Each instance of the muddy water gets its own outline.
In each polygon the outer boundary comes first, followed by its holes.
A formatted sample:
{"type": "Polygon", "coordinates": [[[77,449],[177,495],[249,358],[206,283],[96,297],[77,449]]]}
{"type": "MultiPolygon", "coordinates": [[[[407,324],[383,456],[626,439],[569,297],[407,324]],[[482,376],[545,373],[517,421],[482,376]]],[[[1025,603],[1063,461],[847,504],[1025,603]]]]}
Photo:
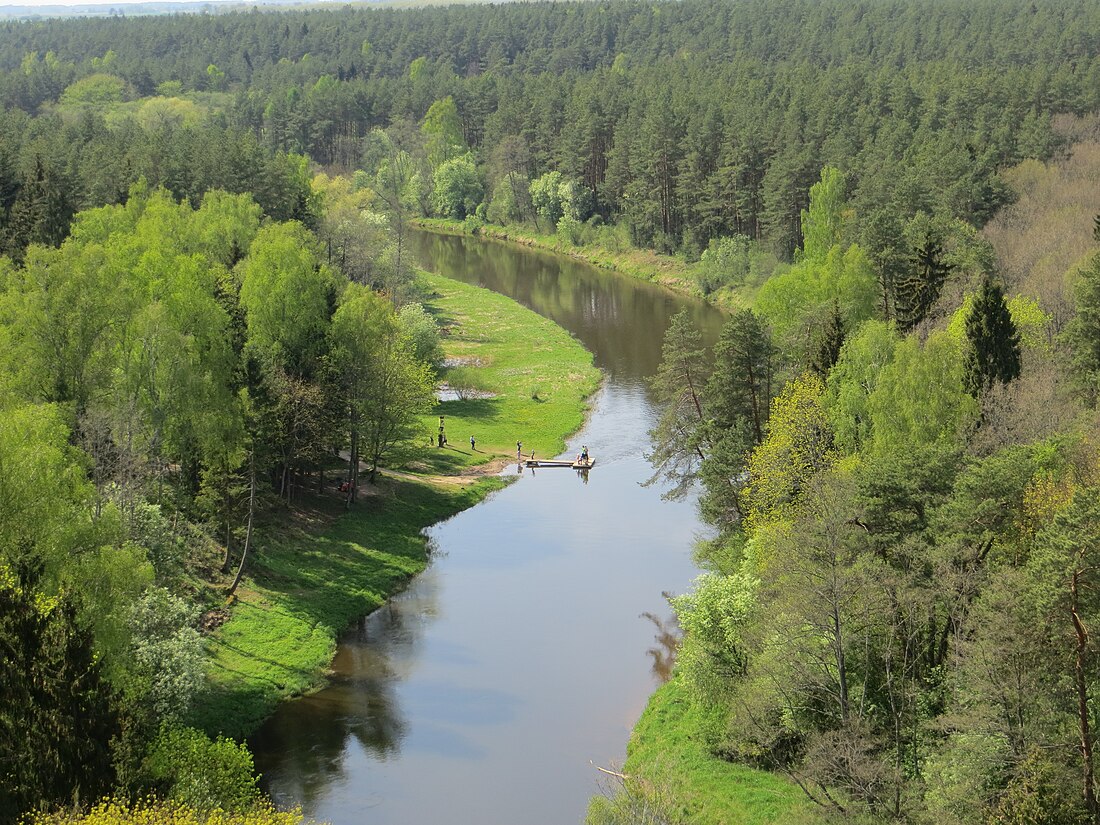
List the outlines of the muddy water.
{"type": "Polygon", "coordinates": [[[600,790],[595,766],[621,763],[629,733],[667,659],[657,622],[669,616],[661,591],[683,592],[695,574],[689,549],[701,529],[692,502],[662,502],[659,488],[640,485],[652,472],[643,455],[655,414],[644,381],[658,365],[662,335],[672,315],[686,305],[709,338],[716,337],[722,318],[712,307],[571,260],[508,245],[418,233],[412,246],[423,267],[507,294],[574,333],[607,374],[587,426],[570,441],[567,455],[587,443],[598,462],[587,478],[569,469],[535,470],[482,504],[429,530],[434,562],[407,590],[347,634],[336,657],[331,687],[283,706],[251,742],[267,790],[282,804],[301,804],[308,815],[340,825],[521,825],[561,825],[581,822],[589,797],[600,790]]]}

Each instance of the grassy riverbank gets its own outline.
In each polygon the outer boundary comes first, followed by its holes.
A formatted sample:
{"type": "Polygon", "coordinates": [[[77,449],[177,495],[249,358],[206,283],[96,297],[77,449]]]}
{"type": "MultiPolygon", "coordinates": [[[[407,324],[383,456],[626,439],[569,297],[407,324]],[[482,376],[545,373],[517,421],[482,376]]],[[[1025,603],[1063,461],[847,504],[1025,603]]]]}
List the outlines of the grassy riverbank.
{"type": "Polygon", "coordinates": [[[429,558],[421,530],[473,505],[505,483],[500,477],[476,473],[477,465],[490,465],[500,456],[513,456],[516,437],[546,455],[562,449],[565,436],[579,427],[598,376],[590,354],[564,330],[503,296],[436,276],[425,276],[429,308],[448,326],[443,348],[450,363],[458,363],[444,379],[475,383],[487,397],[442,403],[424,427],[438,429],[438,415],[445,415],[453,448],[441,450],[426,447],[397,475],[383,476],[376,485],[365,486],[360,502],[346,513],[336,492],[314,495],[259,527],[248,575],[226,622],[209,638],[209,688],[193,721],[209,731],[241,737],[255,729],[280,701],[322,685],[339,634],[356,618],[375,609],[425,567],[429,558]],[[479,453],[469,452],[469,434],[477,436],[479,453]]]}
{"type": "MultiPolygon", "coordinates": [[[[617,243],[614,247],[599,243],[573,244],[556,233],[538,233],[530,228],[512,225],[506,226],[479,223],[476,235],[548,250],[582,260],[599,267],[612,270],[634,278],[661,284],[680,292],[698,297],[701,293],[691,265],[677,258],[617,243]]],[[[418,220],[417,224],[435,232],[469,236],[473,234],[466,223],[454,220],[425,218],[418,220]]]]}
{"type": "Polygon", "coordinates": [[[685,688],[675,678],[655,692],[633,731],[624,770],[628,775],[642,777],[674,802],[681,821],[699,825],[769,825],[780,822],[798,821],[800,812],[807,808],[808,802],[797,786],[778,775],[721,760],[711,755],[705,748],[706,711],[693,701],[685,688]]]}
{"type": "Polygon", "coordinates": [[[583,346],[548,319],[526,310],[516,314],[517,304],[502,295],[426,273],[421,280],[430,293],[429,307],[443,328],[448,367],[443,377],[447,385],[460,391],[464,398],[441,403],[433,418],[425,420],[426,437],[438,433],[438,415],[444,415],[448,446],[442,450],[429,450],[411,464],[414,469],[453,472],[494,459],[515,458],[517,440],[523,443],[524,452],[547,458],[563,451],[565,437],[583,424],[586,399],[597,387],[598,374],[583,346]],[[470,451],[469,437],[476,438],[476,450],[470,451]]]}

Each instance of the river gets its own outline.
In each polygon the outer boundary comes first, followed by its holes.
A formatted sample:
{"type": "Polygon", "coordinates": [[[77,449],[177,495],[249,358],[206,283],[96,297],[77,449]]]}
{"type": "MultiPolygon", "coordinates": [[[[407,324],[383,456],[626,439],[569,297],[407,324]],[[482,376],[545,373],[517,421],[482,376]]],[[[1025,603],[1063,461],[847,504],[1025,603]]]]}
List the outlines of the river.
{"type": "Polygon", "coordinates": [[[672,315],[687,306],[709,341],[715,339],[723,317],[706,304],[559,256],[506,244],[417,232],[410,246],[424,268],[506,294],[572,332],[592,353],[606,376],[584,429],[570,440],[567,455],[587,443],[597,462],[587,479],[570,469],[531,472],[474,508],[428,530],[434,560],[408,589],[350,631],[339,646],[330,687],[282,706],[250,742],[266,789],[280,806],[301,805],[308,816],[337,825],[570,825],[583,821],[588,799],[601,788],[597,766],[621,765],[631,729],[659,678],[668,653],[656,637],[671,614],[661,592],[684,592],[696,573],[691,560],[692,542],[702,531],[693,501],[663,502],[660,487],[641,487],[652,471],[643,454],[655,415],[645,382],[659,363],[662,336],[672,315]]]}

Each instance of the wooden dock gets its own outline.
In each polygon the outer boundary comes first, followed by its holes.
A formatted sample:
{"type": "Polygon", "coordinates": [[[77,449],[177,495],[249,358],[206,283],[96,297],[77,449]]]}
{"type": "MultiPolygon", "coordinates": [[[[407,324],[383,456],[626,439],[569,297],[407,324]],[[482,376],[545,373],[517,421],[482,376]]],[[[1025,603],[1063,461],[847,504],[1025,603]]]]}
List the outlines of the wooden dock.
{"type": "Polygon", "coordinates": [[[525,459],[523,462],[526,467],[537,468],[560,467],[568,467],[580,470],[586,470],[591,468],[594,463],[594,459],[590,457],[586,463],[578,460],[547,460],[525,459]]]}

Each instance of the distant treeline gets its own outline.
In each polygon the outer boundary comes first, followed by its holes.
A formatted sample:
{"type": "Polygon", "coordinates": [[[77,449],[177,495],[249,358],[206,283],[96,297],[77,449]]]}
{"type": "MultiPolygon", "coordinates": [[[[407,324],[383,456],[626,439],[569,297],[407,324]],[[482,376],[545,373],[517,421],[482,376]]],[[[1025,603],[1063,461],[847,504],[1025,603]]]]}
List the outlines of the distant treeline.
{"type": "Polygon", "coordinates": [[[317,10],[291,14],[245,13],[191,17],[53,21],[0,25],[0,102],[32,113],[56,100],[76,104],[152,95],[223,93],[227,127],[252,133],[268,151],[302,153],[346,171],[361,165],[363,141],[372,129],[424,118],[433,102],[453,98],[465,146],[475,152],[489,204],[502,178],[519,168],[530,181],[554,170],[591,190],[596,220],[625,222],[635,243],[697,255],[715,238],[739,233],[768,243],[784,258],[801,245],[799,215],[823,165],[832,164],[848,173],[849,198],[862,218],[851,229],[869,247],[882,242],[865,236],[883,211],[906,220],[922,210],[982,223],[1008,198],[996,172],[1026,157],[1047,157],[1055,147],[1050,124],[1052,114],[1092,112],[1100,102],[1100,7],[1090,2],[847,2],[690,0],[682,3],[546,3],[440,7],[411,10],[317,10]]]}

